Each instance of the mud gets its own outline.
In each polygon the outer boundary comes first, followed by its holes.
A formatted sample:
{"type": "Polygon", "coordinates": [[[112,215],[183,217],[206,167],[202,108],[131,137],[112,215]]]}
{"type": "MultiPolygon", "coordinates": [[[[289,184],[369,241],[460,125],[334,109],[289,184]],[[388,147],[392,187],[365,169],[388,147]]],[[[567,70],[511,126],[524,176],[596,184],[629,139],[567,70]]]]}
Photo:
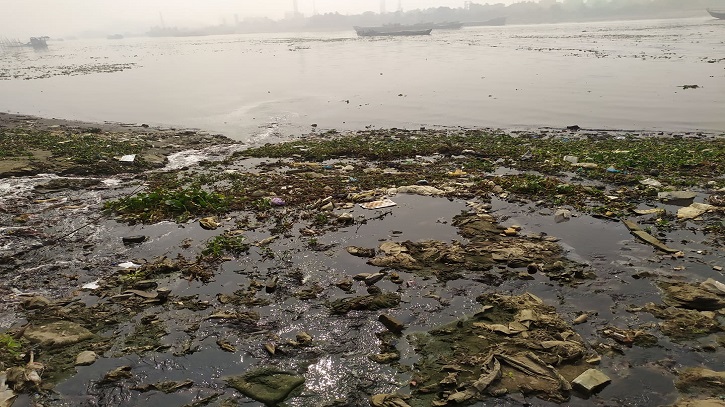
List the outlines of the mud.
{"type": "MultiPolygon", "coordinates": [[[[606,171],[608,160],[621,156],[597,148],[623,142],[633,149],[645,142],[650,155],[667,149],[642,137],[614,140],[621,135],[577,135],[577,140],[497,134],[494,139],[468,130],[453,134],[399,131],[315,135],[285,144],[250,149],[191,132],[185,145],[185,131],[140,128],[134,143],[163,155],[159,165],[136,168],[109,166],[98,175],[75,164],[73,175],[41,174],[40,170],[70,171],[61,164],[38,165],[27,175],[6,175],[0,181],[0,264],[2,368],[17,405],[257,405],[247,388],[268,382],[258,371],[283,372],[294,379],[289,391],[265,401],[293,406],[444,405],[673,405],[679,397],[708,397],[712,374],[698,387],[686,368],[717,369],[723,365],[722,214],[719,206],[692,219],[676,220],[679,205],[658,201],[656,188],[638,183],[651,174],[632,160],[623,174],[606,171]],[[85,333],[76,342],[59,345],[37,340],[40,327],[63,323],[85,333]],[[576,170],[545,146],[566,146],[569,155],[584,147],[600,168],[576,170]],[[669,254],[635,238],[619,218],[635,216],[640,229],[678,251],[669,254]],[[612,380],[588,393],[572,383],[591,368],[612,380]],[[380,209],[365,209],[359,205],[387,197],[396,205],[380,209]],[[76,366],[76,357],[91,350],[99,357],[89,365],[76,366]],[[569,217],[555,216],[565,208],[569,217]]],[[[722,140],[706,136],[680,141],[702,155],[685,159],[675,155],[660,163],[660,175],[676,190],[688,184],[696,202],[712,201],[725,185],[722,175],[712,172],[721,156],[722,140]],[[687,169],[693,159],[708,161],[710,167],[687,169]]],[[[130,137],[115,126],[86,125],[47,131],[84,132],[107,140],[130,137]]],[[[12,117],[2,130],[21,135],[43,120],[12,117]]],[[[667,152],[686,148],[670,138],[667,152]]]]}

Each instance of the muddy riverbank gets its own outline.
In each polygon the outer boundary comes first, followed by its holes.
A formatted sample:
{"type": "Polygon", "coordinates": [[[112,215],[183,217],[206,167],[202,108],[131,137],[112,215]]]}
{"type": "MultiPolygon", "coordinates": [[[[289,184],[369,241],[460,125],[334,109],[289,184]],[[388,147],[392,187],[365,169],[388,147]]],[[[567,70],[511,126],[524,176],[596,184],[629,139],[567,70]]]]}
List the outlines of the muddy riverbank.
{"type": "Polygon", "coordinates": [[[0,364],[0,405],[352,406],[541,405],[608,406],[723,405],[725,294],[722,245],[725,238],[725,140],[722,135],[606,133],[575,128],[514,133],[477,129],[407,131],[392,129],[348,133],[318,132],[280,144],[248,146],[201,132],[110,124],[84,124],[2,115],[0,167],[0,364]]]}

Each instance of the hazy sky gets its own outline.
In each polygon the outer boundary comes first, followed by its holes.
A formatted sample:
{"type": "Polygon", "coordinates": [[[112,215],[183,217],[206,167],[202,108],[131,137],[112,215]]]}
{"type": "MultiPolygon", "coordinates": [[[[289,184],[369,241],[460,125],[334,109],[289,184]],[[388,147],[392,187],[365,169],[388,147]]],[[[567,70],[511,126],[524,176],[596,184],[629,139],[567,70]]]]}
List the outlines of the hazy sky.
{"type": "MultiPolygon", "coordinates": [[[[144,30],[159,23],[161,13],[167,25],[220,24],[225,17],[228,22],[232,22],[236,13],[240,18],[266,16],[273,18],[282,18],[286,11],[292,10],[292,0],[0,0],[0,37],[19,38],[42,35],[57,36],[75,34],[85,31],[95,31],[113,33],[119,30],[144,30]]],[[[360,13],[366,11],[380,11],[380,0],[314,0],[318,13],[337,11],[341,13],[360,13]]],[[[403,10],[441,6],[460,7],[464,5],[464,0],[401,0],[403,10]]],[[[311,15],[313,10],[313,0],[298,0],[299,10],[306,15],[311,15]]],[[[509,4],[522,0],[478,0],[473,3],[502,3],[509,4]]],[[[398,0],[386,0],[388,12],[396,10],[398,6],[398,0]]]]}

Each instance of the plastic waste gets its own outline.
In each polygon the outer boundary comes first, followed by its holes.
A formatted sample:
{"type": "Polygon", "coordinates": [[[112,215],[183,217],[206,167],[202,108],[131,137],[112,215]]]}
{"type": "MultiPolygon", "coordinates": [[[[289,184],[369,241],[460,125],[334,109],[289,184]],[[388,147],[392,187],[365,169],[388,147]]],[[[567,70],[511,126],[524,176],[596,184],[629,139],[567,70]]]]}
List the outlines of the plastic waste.
{"type": "Polygon", "coordinates": [[[578,163],[578,157],[570,155],[567,155],[563,157],[564,162],[565,161],[574,164],[578,163]]]}
{"type": "Polygon", "coordinates": [[[137,268],[141,266],[132,262],[128,261],[129,262],[125,262],[118,264],[118,268],[119,267],[126,269],[133,268],[137,268]]]}
{"type": "Polygon", "coordinates": [[[641,179],[640,184],[657,188],[662,186],[662,183],[658,181],[651,178],[647,178],[647,179],[642,180],[641,179]]]}
{"type": "Polygon", "coordinates": [[[282,206],[286,205],[286,203],[283,199],[278,197],[275,197],[271,199],[270,202],[273,206],[282,206]]]}
{"type": "Polygon", "coordinates": [[[94,290],[99,288],[100,287],[99,282],[99,280],[95,280],[95,281],[90,282],[83,285],[82,286],[81,288],[83,289],[94,290]]]}
{"type": "Polygon", "coordinates": [[[134,162],[135,158],[136,158],[136,154],[132,154],[128,155],[124,155],[118,160],[121,162],[134,162]]]}
{"type": "Polygon", "coordinates": [[[391,200],[387,198],[384,199],[375,201],[374,201],[362,203],[359,205],[363,208],[368,209],[377,209],[389,207],[394,206],[398,205],[397,204],[391,200]]]}

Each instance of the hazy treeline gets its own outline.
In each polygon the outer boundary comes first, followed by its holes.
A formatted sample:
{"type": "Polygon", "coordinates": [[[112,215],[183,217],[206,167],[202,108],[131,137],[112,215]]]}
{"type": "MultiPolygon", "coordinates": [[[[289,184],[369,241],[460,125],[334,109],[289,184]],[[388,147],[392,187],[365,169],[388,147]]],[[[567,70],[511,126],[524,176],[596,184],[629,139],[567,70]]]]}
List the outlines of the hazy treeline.
{"type": "Polygon", "coordinates": [[[429,22],[478,22],[505,16],[508,24],[546,23],[626,19],[639,19],[707,16],[705,8],[725,8],[725,0],[546,0],[515,3],[511,5],[500,4],[479,4],[471,2],[467,7],[454,8],[446,7],[390,12],[381,14],[371,11],[356,15],[346,15],[338,13],[319,14],[307,17],[300,15],[290,15],[286,18],[278,21],[267,18],[250,18],[233,23],[192,30],[174,27],[156,27],[148,34],[173,36],[285,31],[346,30],[355,25],[363,26],[395,23],[410,24],[429,22]]]}
{"type": "Polygon", "coordinates": [[[337,13],[320,14],[306,18],[288,19],[276,22],[268,19],[247,20],[240,22],[239,26],[258,29],[289,26],[310,29],[335,29],[348,28],[354,25],[375,25],[387,23],[397,23],[406,24],[426,22],[442,22],[459,21],[464,22],[483,21],[498,17],[507,17],[508,24],[603,20],[612,19],[634,19],[706,16],[705,9],[709,7],[718,8],[725,8],[725,0],[543,0],[539,2],[522,2],[507,6],[503,4],[483,4],[471,3],[468,8],[457,8],[443,7],[421,10],[399,11],[382,14],[373,12],[368,12],[357,15],[344,15],[337,13]]]}

